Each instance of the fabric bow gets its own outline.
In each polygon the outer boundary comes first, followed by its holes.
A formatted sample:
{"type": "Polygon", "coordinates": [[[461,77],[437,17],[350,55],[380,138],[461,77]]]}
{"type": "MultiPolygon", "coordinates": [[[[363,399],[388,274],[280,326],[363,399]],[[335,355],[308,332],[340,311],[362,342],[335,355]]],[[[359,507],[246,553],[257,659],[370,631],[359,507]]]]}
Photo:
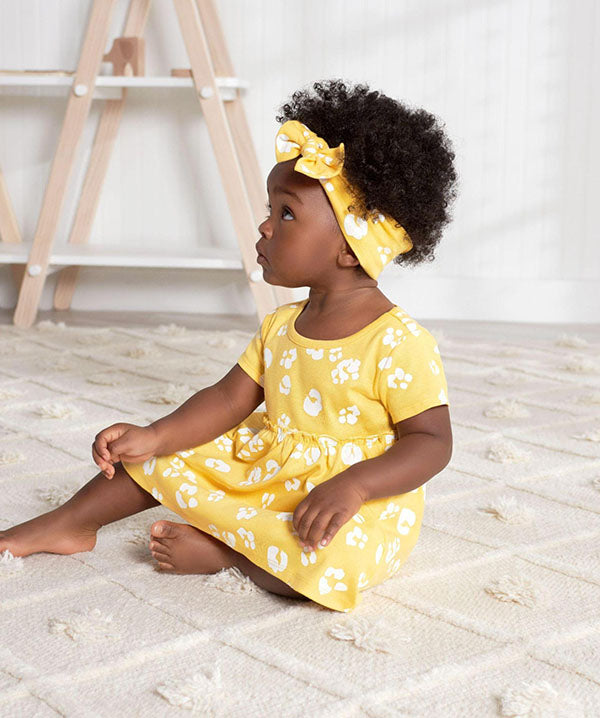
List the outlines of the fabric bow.
{"type": "Polygon", "coordinates": [[[338,147],[330,148],[326,141],[318,136],[304,125],[295,121],[288,121],[282,127],[277,135],[276,142],[276,153],[278,162],[285,161],[301,155],[301,157],[295,165],[294,169],[301,172],[314,179],[327,179],[339,175],[344,165],[345,152],[344,144],[340,143],[338,147]]]}
{"type": "Polygon", "coordinates": [[[413,245],[405,229],[397,224],[396,220],[380,212],[373,218],[365,219],[349,211],[356,198],[343,172],[345,153],[344,143],[331,149],[326,141],[319,137],[300,121],[290,120],[283,124],[277,132],[275,146],[277,163],[300,157],[294,166],[294,170],[302,173],[320,182],[331,205],[338,224],[347,242],[368,275],[375,279],[386,265],[397,255],[410,251],[413,245]]]}

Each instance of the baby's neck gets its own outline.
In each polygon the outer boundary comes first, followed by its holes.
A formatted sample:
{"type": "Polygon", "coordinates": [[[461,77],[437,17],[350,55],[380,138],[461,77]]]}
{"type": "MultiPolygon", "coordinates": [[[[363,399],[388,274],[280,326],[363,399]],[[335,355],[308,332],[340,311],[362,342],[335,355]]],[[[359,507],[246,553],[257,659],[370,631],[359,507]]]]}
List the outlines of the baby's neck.
{"type": "Polygon", "coordinates": [[[308,299],[308,303],[304,310],[304,314],[308,313],[312,316],[325,318],[329,316],[351,315],[355,312],[369,311],[373,308],[380,307],[386,304],[393,305],[376,285],[328,291],[315,290],[311,288],[308,299]]]}
{"type": "Polygon", "coordinates": [[[309,300],[295,321],[295,329],[302,335],[308,338],[333,340],[351,335],[359,331],[383,314],[396,306],[375,287],[375,291],[365,292],[355,295],[347,295],[341,294],[335,297],[319,295],[317,299],[309,296],[309,300]]]}

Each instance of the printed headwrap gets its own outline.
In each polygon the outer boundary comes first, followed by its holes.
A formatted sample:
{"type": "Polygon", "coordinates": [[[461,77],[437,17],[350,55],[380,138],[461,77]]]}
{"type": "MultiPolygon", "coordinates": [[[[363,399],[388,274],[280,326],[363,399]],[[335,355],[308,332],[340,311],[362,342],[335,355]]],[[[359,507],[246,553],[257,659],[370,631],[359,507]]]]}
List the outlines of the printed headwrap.
{"type": "Polygon", "coordinates": [[[325,140],[319,137],[305,125],[295,120],[285,121],[277,132],[275,146],[277,163],[300,156],[293,169],[312,178],[319,180],[332,207],[337,221],[345,238],[361,265],[369,276],[376,279],[382,270],[395,256],[408,252],[413,246],[408,234],[394,219],[380,212],[376,218],[366,220],[348,211],[354,197],[350,190],[350,184],[342,173],[345,154],[344,144],[340,143],[339,147],[330,148],[325,140]]]}

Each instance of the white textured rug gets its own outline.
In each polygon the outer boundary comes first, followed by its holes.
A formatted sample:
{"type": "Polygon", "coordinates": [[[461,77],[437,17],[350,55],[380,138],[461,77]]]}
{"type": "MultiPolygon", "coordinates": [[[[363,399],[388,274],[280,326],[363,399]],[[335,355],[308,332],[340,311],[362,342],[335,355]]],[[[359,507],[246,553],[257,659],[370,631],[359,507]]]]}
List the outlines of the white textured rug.
{"type": "MultiPolygon", "coordinates": [[[[493,716],[564,717],[600,716],[600,335],[593,342],[572,334],[514,342],[487,333],[484,341],[472,342],[427,325],[438,340],[447,377],[455,446],[451,464],[428,484],[425,522],[417,547],[398,575],[365,593],[360,607],[349,615],[270,594],[233,569],[210,576],[182,576],[159,573],[147,547],[150,524],[158,518],[181,519],[162,506],[101,529],[95,551],[67,556],[39,554],[22,559],[0,555],[0,716],[158,716],[195,715],[240,718],[272,716],[339,718],[361,716],[372,718],[493,716]]],[[[91,459],[91,442],[100,429],[118,420],[144,424],[170,412],[196,390],[223,377],[244,349],[252,333],[192,331],[171,324],[154,329],[89,329],[42,322],[29,331],[0,326],[0,528],[6,528],[61,504],[98,471],[91,459]]]]}

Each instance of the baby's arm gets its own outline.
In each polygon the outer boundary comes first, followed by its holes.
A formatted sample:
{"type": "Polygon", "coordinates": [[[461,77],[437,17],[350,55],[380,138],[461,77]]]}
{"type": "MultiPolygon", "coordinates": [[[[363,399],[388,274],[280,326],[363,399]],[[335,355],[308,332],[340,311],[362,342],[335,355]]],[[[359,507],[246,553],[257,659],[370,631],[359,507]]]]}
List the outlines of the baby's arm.
{"type": "Polygon", "coordinates": [[[339,474],[313,488],[295,509],[292,522],[301,542],[313,549],[322,540],[324,545],[328,543],[342,526],[359,510],[361,505],[371,500],[390,497],[408,492],[420,486],[437,474],[449,463],[452,453],[452,435],[448,405],[436,406],[395,424],[399,438],[389,449],[382,454],[353,464],[339,474]]]}
{"type": "Polygon", "coordinates": [[[365,501],[389,497],[408,492],[422,485],[441,471],[450,462],[453,446],[452,433],[448,405],[436,406],[395,424],[399,439],[386,451],[380,455],[352,465],[344,475],[352,476],[362,490],[365,501]]]}
{"type": "Polygon", "coordinates": [[[159,445],[156,455],[167,455],[211,441],[237,425],[249,416],[264,400],[264,390],[237,363],[220,381],[197,392],[172,413],[150,424],[157,431],[159,445]]]}

